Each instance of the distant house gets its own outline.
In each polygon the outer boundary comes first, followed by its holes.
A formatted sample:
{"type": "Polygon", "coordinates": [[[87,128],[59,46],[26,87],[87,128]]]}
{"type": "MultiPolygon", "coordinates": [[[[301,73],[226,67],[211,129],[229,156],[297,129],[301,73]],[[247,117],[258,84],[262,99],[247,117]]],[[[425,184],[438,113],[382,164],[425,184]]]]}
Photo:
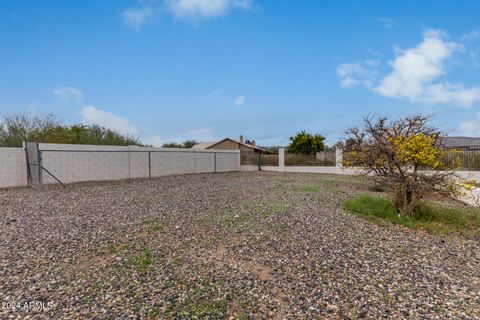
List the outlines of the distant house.
{"type": "Polygon", "coordinates": [[[250,141],[248,140],[244,141],[244,137],[240,134],[239,141],[230,138],[226,138],[222,140],[215,142],[205,142],[194,145],[191,149],[200,149],[205,150],[205,149],[228,150],[239,150],[242,152],[249,152],[257,154],[265,153],[265,150],[256,146],[255,140],[250,141]]]}
{"type": "Polygon", "coordinates": [[[445,137],[441,138],[442,143],[447,147],[450,148],[461,148],[480,149],[480,138],[478,137],[471,137],[457,136],[454,136],[450,137],[445,137]]]}

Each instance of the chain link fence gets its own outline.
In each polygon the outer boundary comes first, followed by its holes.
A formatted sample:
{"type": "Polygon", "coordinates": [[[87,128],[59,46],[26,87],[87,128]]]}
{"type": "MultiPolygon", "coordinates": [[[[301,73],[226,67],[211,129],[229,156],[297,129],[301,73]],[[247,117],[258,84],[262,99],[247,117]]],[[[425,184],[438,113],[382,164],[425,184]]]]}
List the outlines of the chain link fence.
{"type": "Polygon", "coordinates": [[[39,151],[38,144],[36,150],[32,149],[33,145],[26,142],[26,152],[28,163],[28,172],[29,185],[41,189],[44,185],[58,183],[62,184],[76,182],[117,180],[135,178],[150,178],[168,175],[198,173],[235,171],[240,169],[240,155],[238,151],[220,151],[168,150],[169,149],[140,150],[143,148],[134,148],[137,150],[114,150],[115,147],[104,146],[106,150],[45,149],[39,151]],[[36,161],[29,160],[36,155],[36,161]]]}

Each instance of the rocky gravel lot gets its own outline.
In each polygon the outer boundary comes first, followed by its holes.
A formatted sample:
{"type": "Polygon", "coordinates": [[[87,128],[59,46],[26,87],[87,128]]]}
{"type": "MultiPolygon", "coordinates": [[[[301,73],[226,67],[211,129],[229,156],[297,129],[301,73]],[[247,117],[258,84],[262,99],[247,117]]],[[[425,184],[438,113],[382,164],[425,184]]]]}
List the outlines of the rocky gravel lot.
{"type": "Polygon", "coordinates": [[[361,193],[368,193],[368,184],[360,178],[326,175],[261,173],[255,172],[174,176],[155,179],[73,185],[41,192],[30,189],[0,190],[0,318],[71,319],[193,319],[197,318],[220,319],[480,319],[480,239],[467,239],[457,235],[436,236],[391,225],[379,226],[344,212],[342,204],[345,199],[361,193]]]}

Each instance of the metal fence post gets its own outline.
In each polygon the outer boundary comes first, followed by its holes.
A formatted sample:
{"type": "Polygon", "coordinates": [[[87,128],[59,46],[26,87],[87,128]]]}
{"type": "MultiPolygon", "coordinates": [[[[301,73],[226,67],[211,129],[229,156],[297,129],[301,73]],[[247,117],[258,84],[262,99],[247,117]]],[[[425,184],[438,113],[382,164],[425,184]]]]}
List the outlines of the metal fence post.
{"type": "Polygon", "coordinates": [[[150,180],[152,178],[151,173],[151,151],[148,151],[148,164],[149,176],[150,180]]]}
{"type": "Polygon", "coordinates": [[[24,145],[24,149],[26,158],[27,174],[27,184],[30,188],[32,185],[32,180],[30,168],[30,162],[28,154],[27,145],[27,140],[25,140],[24,145]]]}
{"type": "Polygon", "coordinates": [[[38,182],[39,184],[38,189],[41,190],[43,189],[43,172],[42,167],[43,169],[42,160],[42,151],[40,150],[38,150],[38,155],[37,153],[38,161],[38,182]]]}
{"type": "Polygon", "coordinates": [[[217,160],[217,156],[216,158],[217,153],[215,151],[214,154],[214,171],[216,174],[217,170],[217,162],[216,164],[217,160]]]}
{"type": "Polygon", "coordinates": [[[261,155],[262,154],[258,153],[258,171],[261,171],[261,155]]]}
{"type": "Polygon", "coordinates": [[[194,152],[194,173],[197,173],[197,154],[198,153],[194,152]]]}

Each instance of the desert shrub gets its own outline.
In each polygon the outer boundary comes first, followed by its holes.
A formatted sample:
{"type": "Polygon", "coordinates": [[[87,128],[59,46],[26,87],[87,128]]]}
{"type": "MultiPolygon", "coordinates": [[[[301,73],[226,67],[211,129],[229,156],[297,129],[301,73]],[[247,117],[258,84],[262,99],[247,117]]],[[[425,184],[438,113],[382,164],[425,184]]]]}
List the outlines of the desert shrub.
{"type": "Polygon", "coordinates": [[[344,154],[344,164],[353,165],[364,167],[363,174],[386,187],[392,192],[393,206],[397,213],[409,216],[414,214],[421,204],[422,200],[425,196],[434,192],[445,194],[454,194],[458,192],[457,184],[452,180],[452,172],[447,170],[453,168],[457,165],[456,158],[447,159],[445,149],[441,144],[441,132],[428,124],[429,118],[421,115],[411,116],[394,121],[390,121],[385,117],[375,119],[370,117],[364,118],[364,124],[362,128],[353,127],[347,131],[349,147],[344,154]]]}
{"type": "Polygon", "coordinates": [[[378,183],[374,183],[368,187],[368,190],[374,192],[386,192],[388,190],[386,186],[383,185],[378,183]]]}

